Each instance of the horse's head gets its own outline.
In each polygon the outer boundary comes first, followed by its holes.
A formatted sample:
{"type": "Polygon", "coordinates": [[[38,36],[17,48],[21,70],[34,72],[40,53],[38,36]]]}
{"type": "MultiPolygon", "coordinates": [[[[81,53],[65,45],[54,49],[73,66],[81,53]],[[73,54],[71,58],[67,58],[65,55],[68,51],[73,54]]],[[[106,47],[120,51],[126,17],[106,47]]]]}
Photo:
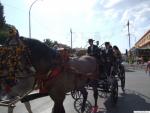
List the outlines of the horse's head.
{"type": "Polygon", "coordinates": [[[23,42],[28,49],[30,60],[32,64],[39,73],[43,74],[48,72],[55,64],[56,59],[60,59],[57,57],[59,57],[57,52],[53,49],[49,47],[45,44],[35,39],[23,38],[23,42]]]}
{"type": "MultiPolygon", "coordinates": [[[[9,86],[11,86],[12,91],[11,92],[12,94],[10,95],[21,95],[23,94],[30,89],[32,89],[37,75],[41,75],[43,78],[47,74],[50,69],[55,65],[54,61],[58,58],[57,53],[52,49],[47,46],[43,43],[39,41],[34,39],[30,39],[21,37],[20,40],[22,44],[21,45],[19,44],[11,46],[9,45],[3,47],[1,48],[5,50],[4,53],[1,53],[1,57],[0,58],[2,62],[0,62],[1,65],[0,70],[1,71],[4,73],[5,73],[7,79],[3,79],[2,81],[3,81],[8,85],[8,82],[11,83],[9,86]],[[34,67],[36,71],[36,73],[31,70],[31,67],[34,67]],[[17,83],[16,81],[17,79],[17,83]]],[[[1,74],[0,76],[1,78],[1,74]]]]}

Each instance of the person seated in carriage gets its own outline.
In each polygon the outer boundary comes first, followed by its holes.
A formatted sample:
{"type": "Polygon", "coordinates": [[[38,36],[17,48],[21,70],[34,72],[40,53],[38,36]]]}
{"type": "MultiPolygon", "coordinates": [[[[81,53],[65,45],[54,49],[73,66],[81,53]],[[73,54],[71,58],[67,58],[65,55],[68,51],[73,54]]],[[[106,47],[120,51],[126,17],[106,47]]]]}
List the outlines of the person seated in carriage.
{"type": "Polygon", "coordinates": [[[106,62],[105,57],[105,53],[103,52],[106,52],[97,46],[98,45],[99,45],[98,42],[99,44],[98,40],[97,43],[96,41],[97,45],[95,45],[93,44],[94,40],[93,39],[89,39],[88,41],[90,46],[88,48],[87,52],[89,56],[92,56],[96,58],[99,69],[99,76],[98,74],[99,79],[105,79],[106,78],[105,73],[106,72],[107,72],[106,68],[108,67],[105,67],[105,60],[106,62]]]}
{"type": "Polygon", "coordinates": [[[92,57],[98,58],[99,49],[98,46],[93,44],[94,40],[93,39],[89,39],[88,42],[90,46],[88,48],[87,52],[89,56],[94,56],[92,57]]]}
{"type": "Polygon", "coordinates": [[[112,72],[114,65],[114,55],[112,47],[110,43],[111,42],[105,42],[105,71],[108,77],[109,76],[113,73],[112,72]]]}
{"type": "Polygon", "coordinates": [[[122,56],[120,51],[118,47],[115,45],[114,47],[113,45],[113,50],[115,59],[115,63],[116,63],[115,67],[118,73],[120,71],[122,60],[122,56]]]}

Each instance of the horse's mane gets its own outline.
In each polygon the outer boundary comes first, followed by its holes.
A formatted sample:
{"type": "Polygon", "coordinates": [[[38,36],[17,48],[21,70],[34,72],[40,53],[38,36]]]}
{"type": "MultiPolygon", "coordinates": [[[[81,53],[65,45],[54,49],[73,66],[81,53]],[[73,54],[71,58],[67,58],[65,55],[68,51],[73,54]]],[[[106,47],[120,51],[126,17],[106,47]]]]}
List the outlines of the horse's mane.
{"type": "Polygon", "coordinates": [[[33,39],[29,38],[21,37],[20,36],[21,40],[24,40],[22,41],[30,47],[32,47],[30,46],[38,48],[45,47],[43,48],[47,50],[51,49],[53,49],[47,46],[47,45],[40,41],[36,39],[31,38],[33,39]]]}
{"type": "Polygon", "coordinates": [[[57,54],[56,55],[56,51],[53,51],[55,50],[51,48],[47,46],[47,45],[40,41],[36,39],[27,38],[23,37],[20,37],[24,44],[30,49],[32,59],[31,57],[31,59],[33,63],[33,64],[38,65],[38,62],[43,62],[42,65],[44,62],[45,64],[46,67],[46,62],[46,60],[48,64],[47,65],[49,65],[49,67],[50,67],[52,60],[55,59],[57,54]]]}
{"type": "MultiPolygon", "coordinates": [[[[42,53],[48,53],[50,52],[51,54],[55,54],[55,51],[51,48],[47,46],[47,45],[40,41],[36,39],[27,38],[23,37],[19,37],[22,38],[20,39],[24,41],[22,42],[30,48],[32,48],[36,50],[37,52],[42,51],[42,53]]],[[[43,54],[43,55],[44,55],[45,54],[43,54]]]]}

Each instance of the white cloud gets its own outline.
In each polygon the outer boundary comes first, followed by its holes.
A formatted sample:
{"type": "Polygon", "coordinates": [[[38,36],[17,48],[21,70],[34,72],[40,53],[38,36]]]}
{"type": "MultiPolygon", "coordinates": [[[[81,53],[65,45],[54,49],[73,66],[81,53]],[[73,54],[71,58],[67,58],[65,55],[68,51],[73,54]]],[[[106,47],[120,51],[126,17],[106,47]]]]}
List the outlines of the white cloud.
{"type": "Polygon", "coordinates": [[[130,20],[130,31],[132,35],[134,35],[135,38],[136,36],[138,41],[139,37],[140,39],[143,34],[144,36],[144,33],[150,29],[150,20],[149,22],[150,16],[149,17],[150,11],[150,9],[148,4],[142,3],[137,5],[136,5],[133,7],[131,7],[124,11],[121,21],[121,23],[125,24],[128,21],[126,20],[130,20]]]}
{"type": "MultiPolygon", "coordinates": [[[[54,37],[54,39],[67,44],[70,45],[70,36],[69,31],[70,27],[72,27],[74,32],[73,37],[75,38],[73,43],[73,47],[80,47],[86,44],[87,39],[90,37],[94,38],[95,40],[99,40],[101,44],[105,41],[109,41],[121,47],[121,50],[124,51],[124,49],[128,48],[128,44],[127,27],[126,25],[128,20],[130,20],[130,31],[132,35],[132,37],[137,37],[137,41],[139,39],[141,35],[145,33],[148,29],[150,25],[149,21],[148,20],[150,19],[149,12],[149,5],[148,5],[150,2],[147,1],[135,0],[130,1],[126,0],[93,0],[62,0],[64,1],[56,0],[55,1],[49,0],[45,0],[41,1],[39,0],[34,7],[32,11],[35,16],[36,19],[40,21],[41,26],[40,30],[45,23],[49,31],[49,33],[54,32],[53,35],[47,35],[50,37],[54,37]],[[94,32],[98,32],[101,34],[98,36],[96,36],[94,32]],[[83,31],[83,34],[79,33],[83,31]],[[92,33],[87,33],[90,32],[92,33]]],[[[25,0],[29,2],[31,0],[25,0]]],[[[48,32],[43,32],[46,33],[48,32]]]]}
{"type": "Polygon", "coordinates": [[[104,12],[106,13],[104,13],[107,18],[116,19],[118,16],[119,12],[113,9],[109,9],[104,12]]]}
{"type": "Polygon", "coordinates": [[[104,7],[106,8],[110,8],[116,5],[117,4],[123,0],[107,0],[109,1],[105,1],[104,7]]]}
{"type": "MultiPolygon", "coordinates": [[[[122,42],[127,38],[127,27],[126,25],[128,20],[130,20],[130,32],[137,37],[137,41],[150,27],[150,15],[149,17],[150,11],[150,1],[148,0],[92,0],[38,0],[34,5],[31,12],[32,28],[32,33],[33,37],[37,37],[38,39],[42,40],[42,38],[52,38],[53,40],[57,40],[63,43],[70,45],[70,34],[69,29],[72,28],[75,33],[73,35],[75,39],[74,40],[73,46],[78,46],[80,47],[85,44],[88,38],[91,37],[102,42],[107,41],[111,41],[115,44],[119,44],[123,49],[128,48],[128,44],[124,45],[122,42]],[[99,33],[99,35],[95,35],[95,31],[99,33]],[[79,33],[83,32],[83,34],[79,33]]],[[[27,34],[28,37],[28,13],[29,7],[34,0],[22,0],[24,1],[16,0],[15,1],[9,0],[1,0],[7,2],[13,6],[20,8],[26,9],[25,12],[20,15],[16,13],[17,16],[11,15],[18,11],[13,8],[9,8],[10,11],[7,13],[6,17],[11,17],[9,20],[10,24],[13,24],[19,28],[23,35],[27,34]]]]}

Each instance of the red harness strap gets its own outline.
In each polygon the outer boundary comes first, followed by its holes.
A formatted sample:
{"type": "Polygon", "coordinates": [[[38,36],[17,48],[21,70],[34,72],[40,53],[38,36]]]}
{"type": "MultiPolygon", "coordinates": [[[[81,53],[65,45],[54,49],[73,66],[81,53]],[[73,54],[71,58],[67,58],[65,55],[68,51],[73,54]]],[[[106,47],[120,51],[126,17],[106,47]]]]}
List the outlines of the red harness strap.
{"type": "Polygon", "coordinates": [[[51,82],[52,79],[55,78],[60,75],[60,74],[62,70],[62,68],[58,67],[57,67],[53,69],[51,73],[47,76],[42,77],[44,76],[38,76],[37,78],[37,82],[40,94],[41,93],[47,93],[48,91],[47,87],[46,89],[46,84],[51,82]]]}

